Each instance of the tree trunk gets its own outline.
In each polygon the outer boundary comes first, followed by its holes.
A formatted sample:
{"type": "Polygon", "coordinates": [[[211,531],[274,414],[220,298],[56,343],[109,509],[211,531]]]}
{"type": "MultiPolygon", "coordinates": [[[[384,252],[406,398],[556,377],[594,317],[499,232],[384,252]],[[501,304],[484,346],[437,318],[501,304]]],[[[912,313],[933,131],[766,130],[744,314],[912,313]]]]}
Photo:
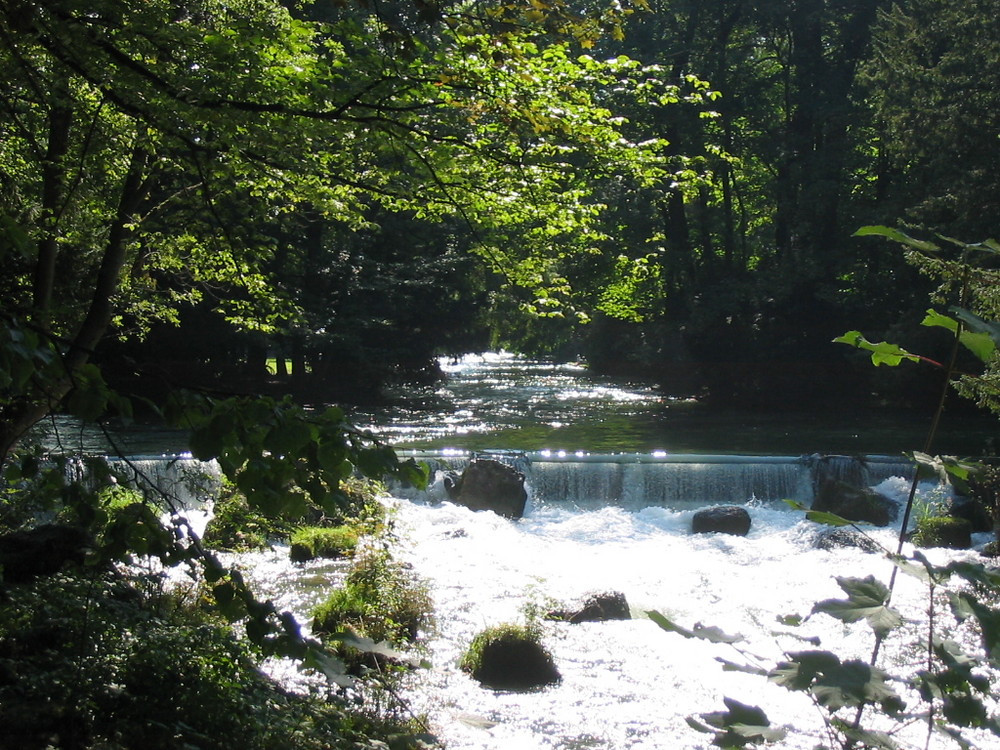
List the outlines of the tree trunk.
{"type": "MultiPolygon", "coordinates": [[[[0,416],[0,463],[4,462],[30,428],[57,408],[60,402],[73,388],[76,371],[87,362],[109,326],[114,310],[114,297],[120,285],[122,270],[126,261],[130,228],[138,208],[148,191],[148,184],[143,184],[148,155],[141,144],[137,143],[133,150],[127,174],[123,181],[115,218],[110,228],[87,312],[61,357],[61,375],[44,382],[35,384],[32,390],[6,405],[0,416]]],[[[38,288],[38,299],[51,298],[54,276],[49,281],[50,289],[38,288]]],[[[39,257],[39,261],[48,263],[48,258],[39,257]]],[[[45,274],[36,274],[36,278],[43,278],[45,274]]]]}

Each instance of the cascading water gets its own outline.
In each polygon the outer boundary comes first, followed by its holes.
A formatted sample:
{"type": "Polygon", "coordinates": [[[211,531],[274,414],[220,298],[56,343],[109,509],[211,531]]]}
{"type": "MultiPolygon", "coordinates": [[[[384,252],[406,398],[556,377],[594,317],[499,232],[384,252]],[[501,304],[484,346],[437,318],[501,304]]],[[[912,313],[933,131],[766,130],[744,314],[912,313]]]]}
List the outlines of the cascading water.
{"type": "Polygon", "coordinates": [[[789,500],[808,503],[821,483],[834,478],[857,486],[870,486],[895,476],[908,476],[913,470],[908,462],[888,456],[849,457],[845,456],[767,456],[692,454],[598,454],[543,451],[532,452],[486,451],[468,455],[412,451],[407,456],[426,462],[432,469],[435,479],[429,493],[414,493],[395,487],[393,493],[413,498],[423,496],[440,501],[447,498],[442,479],[445,475],[462,471],[472,457],[489,457],[508,464],[525,475],[532,506],[536,508],[553,504],[567,504],[580,509],[612,505],[635,510],[649,506],[682,507],[710,504],[789,500]]]}
{"type": "MultiPolygon", "coordinates": [[[[407,674],[399,690],[451,750],[603,749],[690,750],[710,747],[711,738],[690,728],[685,717],[723,709],[724,696],[762,707],[775,725],[793,729],[780,747],[807,750],[826,740],[818,712],[802,694],[788,692],[759,677],[725,670],[719,659],[743,660],[731,647],[686,639],[658,628],[644,613],[655,609],[688,629],[701,622],[744,637],[740,647],[764,669],[781,659],[782,652],[810,647],[806,635],[844,658],[869,658],[873,640],[864,623],[845,625],[825,615],[813,615],[800,630],[781,624],[784,615],[808,615],[815,601],[843,597],[835,576],[889,578],[890,566],[884,557],[852,548],[820,549],[814,544],[820,529],[781,500],[809,501],[817,483],[829,477],[874,486],[900,503],[906,497],[910,468],[901,460],[884,457],[851,458],[814,455],[673,454],[634,445],[642,453],[545,452],[528,443],[526,419],[545,418],[551,430],[574,421],[602,428],[602,414],[611,408],[640,411],[664,406],[653,392],[581,384],[579,368],[523,367],[507,358],[482,359],[467,366],[454,364],[446,408],[429,418],[400,413],[390,423],[396,436],[519,436],[518,451],[491,452],[525,473],[530,494],[527,516],[515,522],[448,503],[442,480],[445,470],[461,470],[478,445],[417,455],[435,465],[437,481],[427,494],[395,490],[397,554],[427,581],[435,604],[436,624],[422,639],[430,667],[407,674]],[[532,693],[504,693],[483,688],[457,667],[462,653],[477,632],[495,624],[536,620],[563,676],[560,683],[532,693]],[[622,591],[631,606],[632,620],[571,625],[540,620],[538,615],[594,591],[622,591]],[[753,517],[747,537],[690,533],[695,510],[719,503],[744,505],[753,517]]],[[[343,565],[323,560],[294,566],[281,548],[243,557],[241,564],[261,592],[308,624],[311,610],[343,578],[343,565]]],[[[924,616],[926,591],[920,582],[900,575],[893,604],[916,622],[924,616]]],[[[909,625],[882,652],[887,665],[915,664],[915,645],[926,635],[909,625]]],[[[897,529],[869,529],[869,535],[884,546],[895,549],[897,529]]],[[[974,552],[927,550],[933,562],[975,556],[974,552]]],[[[274,673],[294,684],[296,677],[286,664],[271,664],[274,673]]],[[[920,490],[925,500],[938,499],[939,490],[929,485],[920,490]]],[[[593,450],[621,451],[597,436],[593,450]]],[[[615,422],[616,440],[629,418],[615,422]]]]}

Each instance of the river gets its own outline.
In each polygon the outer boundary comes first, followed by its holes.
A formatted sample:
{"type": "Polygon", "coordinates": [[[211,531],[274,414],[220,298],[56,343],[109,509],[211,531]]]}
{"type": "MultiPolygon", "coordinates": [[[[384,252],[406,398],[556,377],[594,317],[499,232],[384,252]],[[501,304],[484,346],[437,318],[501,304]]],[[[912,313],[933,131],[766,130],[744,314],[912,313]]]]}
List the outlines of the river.
{"type": "MultiPolygon", "coordinates": [[[[822,550],[814,546],[819,529],[782,501],[790,496],[809,501],[811,453],[854,448],[861,452],[894,453],[908,437],[907,430],[864,433],[864,423],[848,420],[832,427],[778,425],[763,418],[698,429],[687,415],[698,405],[665,397],[645,386],[629,386],[588,376],[581,368],[490,354],[446,364],[452,379],[379,418],[397,443],[443,468],[460,468],[471,450],[500,449],[526,471],[530,497],[526,517],[515,522],[446,503],[439,475],[429,494],[404,493],[393,500],[400,555],[431,588],[437,622],[422,638],[430,668],[415,670],[400,688],[415,711],[427,717],[432,731],[454,750],[604,749],[680,750],[711,747],[711,737],[693,730],[686,717],[721,710],[726,696],[764,709],[774,725],[790,729],[781,747],[806,750],[828,741],[819,712],[802,694],[785,691],[761,677],[725,670],[720,659],[745,660],[734,648],[665,632],[645,614],[654,609],[687,628],[714,625],[746,639],[739,646],[758,665],[774,665],[784,653],[816,642],[844,657],[868,659],[874,639],[864,622],[847,625],[819,613],[798,628],[781,624],[788,615],[808,616],[815,601],[843,596],[834,576],[889,578],[890,564],[882,557],[850,548],[822,550]],[[544,640],[563,676],[559,684],[531,693],[498,692],[481,687],[456,665],[476,632],[503,622],[526,622],[547,609],[602,590],[622,592],[634,619],[574,625],[542,621],[544,640]],[[747,537],[690,533],[695,510],[717,503],[737,503],[749,509],[753,524],[747,537]]],[[[280,605],[308,621],[309,611],[344,572],[328,561],[293,567],[280,548],[247,560],[256,581],[280,605]]],[[[911,622],[884,649],[884,668],[910,670],[923,633],[911,622]]],[[[868,481],[901,503],[908,487],[905,465],[888,459],[873,466],[868,481]]],[[[921,582],[901,575],[893,602],[915,623],[923,618],[927,596],[921,582]]],[[[868,532],[880,544],[894,547],[896,530],[888,528],[868,532]]],[[[976,557],[975,552],[929,551],[935,561],[976,557]]],[[[942,499],[940,489],[928,484],[921,491],[924,503],[942,499]]],[[[922,745],[923,729],[911,729],[912,746],[922,745]]]]}
{"type": "MultiPolygon", "coordinates": [[[[819,711],[800,693],[789,693],[760,677],[724,669],[722,660],[744,661],[734,648],[663,631],[646,614],[656,610],[686,628],[714,625],[745,638],[738,646],[759,666],[773,666],[786,653],[817,643],[845,658],[868,659],[874,639],[864,622],[847,625],[818,613],[798,628],[783,624],[789,615],[808,616],[815,601],[843,596],[835,576],[890,578],[887,559],[852,548],[824,550],[814,546],[819,529],[782,501],[809,501],[821,453],[874,454],[864,481],[902,504],[908,485],[908,467],[899,454],[923,443],[924,421],[872,413],[801,416],[709,412],[695,401],[663,395],[647,385],[623,383],[592,376],[581,367],[492,354],[443,363],[447,382],[401,395],[392,409],[356,414],[357,421],[387,435],[402,451],[430,461],[438,471],[429,493],[394,492],[395,529],[401,540],[397,554],[430,586],[437,623],[422,636],[424,655],[432,666],[409,673],[399,689],[451,750],[627,750],[680,750],[711,747],[711,737],[693,730],[686,718],[723,709],[724,697],[759,706],[790,735],[779,747],[806,750],[828,741],[819,711]],[[631,620],[577,624],[541,621],[543,638],[563,676],[560,683],[532,693],[499,692],[482,688],[456,665],[476,632],[503,622],[524,622],[551,608],[603,590],[622,592],[631,606],[631,620]],[[441,470],[460,469],[472,453],[491,451],[525,471],[530,495],[526,516],[513,522],[489,513],[475,513],[445,501],[441,470]],[[747,537],[691,533],[692,516],[699,508],[733,502],[748,509],[753,524],[747,537]]],[[[308,623],[311,610],[344,575],[344,566],[320,561],[301,566],[288,563],[286,547],[240,560],[261,591],[308,623]]],[[[924,584],[905,575],[900,576],[893,602],[910,620],[883,650],[883,668],[913,670],[923,633],[918,628],[927,607],[924,584]]],[[[942,451],[981,453],[995,428],[991,420],[946,423],[940,442],[942,451]]],[[[173,436],[132,430],[114,437],[129,453],[168,454],[173,436]]],[[[974,551],[927,550],[931,560],[977,559],[974,551]]],[[[869,529],[868,534],[882,545],[894,548],[897,529],[869,529]]],[[[916,726],[898,737],[905,747],[923,747],[923,730],[916,726]]],[[[924,505],[944,499],[941,488],[924,484],[919,499],[924,505]]],[[[99,437],[77,431],[62,438],[95,441],[88,450],[101,451],[99,437]]],[[[293,684],[298,678],[286,665],[274,664],[275,674],[293,684]]]]}

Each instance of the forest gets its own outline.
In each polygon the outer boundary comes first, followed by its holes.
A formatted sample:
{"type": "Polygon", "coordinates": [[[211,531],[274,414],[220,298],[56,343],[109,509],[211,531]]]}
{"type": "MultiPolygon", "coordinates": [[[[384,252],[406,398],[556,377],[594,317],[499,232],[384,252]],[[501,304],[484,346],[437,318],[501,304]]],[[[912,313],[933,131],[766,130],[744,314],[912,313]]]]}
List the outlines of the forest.
{"type": "Polygon", "coordinates": [[[118,389],[160,398],[172,388],[224,384],[232,392],[291,392],[316,402],[377,400],[383,384],[433,379],[436,356],[493,348],[583,358],[594,370],[654,378],[668,391],[726,402],[789,409],[876,391],[883,400],[919,400],[898,377],[878,385],[829,341],[852,327],[878,338],[912,331],[937,283],[888,243],[852,236],[865,225],[900,226],[929,239],[941,235],[972,243],[991,238],[995,199],[997,54],[992,13],[976,4],[817,2],[796,3],[676,2],[612,10],[543,3],[466,9],[401,3],[374,11],[314,2],[251,10],[223,5],[185,23],[116,7],[114,24],[79,24],[72,5],[61,15],[14,2],[5,43],[12,85],[5,96],[4,295],[10,320],[39,319],[101,368],[118,389]],[[36,16],[49,25],[40,45],[27,45],[36,16]]]}
{"type": "MultiPolygon", "coordinates": [[[[101,570],[104,608],[73,647],[113,637],[115,612],[138,593],[107,570],[138,555],[197,567],[225,620],[243,622],[257,657],[287,655],[338,675],[323,645],[307,639],[200,544],[159,522],[149,499],[108,505],[111,473],[83,483],[29,440],[32,426],[58,412],[89,421],[153,417],[189,431],[194,456],[215,461],[252,511],[283,522],[316,511],[329,518],[365,514],[344,484],[355,473],[421,484],[427,471],[351,424],[341,406],[378,403],[389,386],[435,381],[438,357],[495,349],[584,361],[591,371],[654,381],[665,394],[691,396],[721,407],[807,411],[818,406],[932,408],[941,383],[920,370],[870,366],[885,339],[933,364],[948,361],[952,329],[1000,339],[996,229],[1000,192],[1000,8],[996,0],[630,0],[385,0],[6,0],[0,17],[0,437],[0,528],[16,533],[44,519],[69,518],[98,534],[87,563],[101,570]],[[854,349],[833,343],[847,331],[859,332],[854,349]],[[927,325],[929,306],[952,316],[927,325]]],[[[0,616],[1,719],[24,729],[16,747],[132,747],[143,721],[137,707],[87,672],[114,654],[34,656],[47,617],[57,638],[89,594],[81,580],[18,589],[13,558],[5,557],[0,597],[17,599],[41,619],[25,631],[16,607],[0,616]],[[71,662],[78,676],[48,706],[36,732],[18,714],[51,687],[42,676],[71,662]],[[118,736],[99,723],[103,710],[120,717],[118,736]]],[[[369,725],[336,709],[286,705],[284,730],[304,733],[297,747],[375,747],[378,736],[412,748],[430,741],[411,727],[369,725]]],[[[199,649],[221,686],[243,653],[215,624],[189,620],[176,632],[155,621],[165,648],[199,649]]],[[[971,373],[959,386],[969,403],[997,410],[995,356],[960,355],[946,370],[971,373]]],[[[186,735],[180,718],[162,734],[162,747],[228,747],[227,742],[186,735]]],[[[248,721],[224,732],[254,734],[261,705],[294,702],[261,683],[248,721]]],[[[114,667],[139,682],[146,664],[137,659],[114,667]]],[[[231,715],[248,713],[240,695],[222,692],[231,715]]],[[[144,614],[129,610],[130,628],[151,628],[144,614]]]]}

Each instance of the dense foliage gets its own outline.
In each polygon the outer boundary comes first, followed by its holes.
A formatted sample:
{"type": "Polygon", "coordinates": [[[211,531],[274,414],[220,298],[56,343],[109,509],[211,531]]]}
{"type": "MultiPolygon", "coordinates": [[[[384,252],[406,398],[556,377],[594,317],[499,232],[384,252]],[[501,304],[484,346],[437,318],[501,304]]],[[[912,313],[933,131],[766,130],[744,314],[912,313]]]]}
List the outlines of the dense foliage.
{"type": "MultiPolygon", "coordinates": [[[[373,5],[269,0],[10,0],[0,11],[0,323],[0,523],[6,532],[58,519],[87,534],[87,612],[111,612],[131,587],[101,576],[148,557],[202,579],[216,614],[243,627],[256,657],[291,656],[336,681],[350,682],[332,652],[348,639],[357,649],[376,645],[333,633],[325,645],[303,636],[293,617],[254,597],[238,569],[226,567],[192,532],[172,498],[108,489],[128,482],[103,464],[42,455],[23,441],[33,424],[59,410],[91,422],[132,413],[136,403],[186,432],[195,458],[214,461],[240,501],[248,542],[314,514],[333,519],[356,510],[343,484],[356,473],[421,484],[427,475],[350,421],[331,401],[376,398],[386,382],[434,377],[434,356],[500,343],[516,348],[584,353],[595,368],[654,374],[666,385],[729,402],[793,405],[870,388],[830,339],[853,327],[845,342],[898,363],[915,355],[868,342],[924,313],[925,292],[935,286],[948,314],[932,313],[929,328],[946,328],[972,348],[975,366],[959,387],[996,409],[996,354],[974,345],[996,337],[995,243],[914,245],[908,261],[851,236],[858,225],[903,220],[941,236],[986,236],[997,205],[997,0],[774,4],[731,0],[572,4],[556,1],[373,5]],[[968,274],[971,254],[988,256],[968,274]]],[[[125,734],[141,721],[129,712],[150,691],[141,679],[158,671],[191,689],[192,713],[205,690],[216,693],[249,747],[256,715],[232,689],[244,651],[217,625],[134,626],[72,619],[79,581],[27,575],[9,563],[3,580],[11,598],[0,603],[6,664],[31,666],[31,680],[0,683],[5,706],[51,705],[55,713],[33,742],[76,746],[132,744],[132,738],[108,734],[99,717],[119,717],[125,734]],[[86,630],[49,650],[35,627],[45,618],[86,630]],[[168,656],[192,651],[191,675],[168,656]]],[[[163,709],[163,742],[210,744],[201,730],[163,709]]],[[[332,731],[346,741],[366,741],[336,705],[332,731]]],[[[980,616],[979,602],[961,598],[957,617],[980,616]]],[[[263,703],[290,700],[259,683],[263,703]]]]}

